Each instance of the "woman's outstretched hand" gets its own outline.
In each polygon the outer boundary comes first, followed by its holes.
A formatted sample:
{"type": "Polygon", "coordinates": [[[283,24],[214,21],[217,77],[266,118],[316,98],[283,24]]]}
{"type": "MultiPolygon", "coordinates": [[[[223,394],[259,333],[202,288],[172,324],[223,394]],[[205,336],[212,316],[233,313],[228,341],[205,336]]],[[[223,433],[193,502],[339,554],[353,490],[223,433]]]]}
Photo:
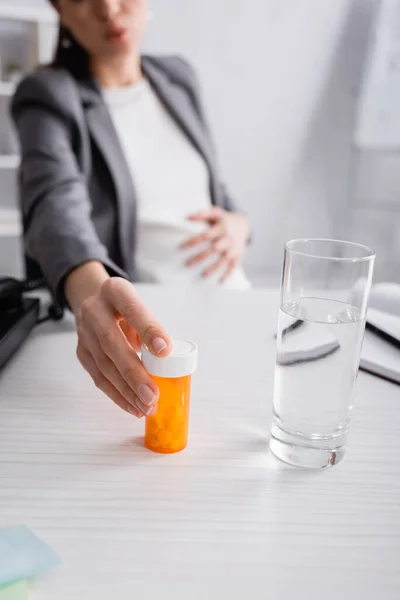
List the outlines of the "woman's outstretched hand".
{"type": "Polygon", "coordinates": [[[250,225],[246,215],[238,212],[229,212],[217,206],[213,206],[208,210],[189,216],[189,220],[199,222],[206,222],[209,226],[206,231],[187,240],[180,248],[185,249],[193,248],[205,242],[210,242],[207,247],[191,257],[186,264],[190,266],[201,263],[214,254],[218,255],[215,262],[204,270],[203,276],[208,277],[217,271],[222,271],[221,281],[225,281],[236,267],[242,262],[246,246],[250,233],[250,225]]]}
{"type": "MultiPolygon", "coordinates": [[[[140,350],[143,342],[157,356],[167,356],[171,349],[171,341],[169,337],[137,295],[132,284],[122,278],[111,278],[105,277],[94,293],[89,295],[80,302],[77,297],[75,307],[71,297],[78,280],[83,278],[78,268],[74,281],[66,281],[66,294],[77,318],[78,340],[77,355],[82,365],[92,378],[96,386],[121,408],[139,418],[154,414],[157,409],[159,390],[144,368],[137,354],[140,350]]],[[[87,263],[79,269],[95,264],[105,269],[98,263],[87,263]]]]}

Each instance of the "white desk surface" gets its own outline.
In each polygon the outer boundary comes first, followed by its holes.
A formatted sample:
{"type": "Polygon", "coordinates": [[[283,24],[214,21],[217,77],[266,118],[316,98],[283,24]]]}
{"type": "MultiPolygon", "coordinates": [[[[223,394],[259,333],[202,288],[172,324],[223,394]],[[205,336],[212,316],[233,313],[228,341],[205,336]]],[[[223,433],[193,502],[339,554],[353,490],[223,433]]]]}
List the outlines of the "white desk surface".
{"type": "Polygon", "coordinates": [[[36,580],[32,585],[37,600],[143,599],[186,600],[291,600],[343,600],[398,599],[400,595],[400,387],[360,372],[357,390],[356,408],[346,460],[330,470],[311,472],[293,469],[276,460],[266,448],[271,410],[277,294],[269,291],[239,292],[188,291],[178,296],[173,290],[144,287],[139,291],[173,335],[191,337],[200,344],[200,365],[193,384],[190,444],[184,453],[163,457],[146,451],[142,446],[143,423],[121,412],[95,389],[75,358],[76,337],[71,319],[58,324],[45,324],[34,333],[0,377],[0,527],[25,523],[62,555],[62,565],[36,580]]]}

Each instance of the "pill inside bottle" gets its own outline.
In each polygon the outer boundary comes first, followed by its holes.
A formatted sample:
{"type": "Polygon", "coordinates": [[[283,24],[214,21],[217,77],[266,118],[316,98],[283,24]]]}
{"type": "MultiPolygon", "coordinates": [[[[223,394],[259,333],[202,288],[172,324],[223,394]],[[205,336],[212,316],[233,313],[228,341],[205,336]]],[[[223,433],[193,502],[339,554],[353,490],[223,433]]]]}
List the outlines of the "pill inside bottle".
{"type": "Polygon", "coordinates": [[[152,355],[144,345],[142,349],[142,363],[158,387],[160,392],[157,412],[153,415],[146,418],[145,435],[145,447],[154,452],[168,454],[182,451],[187,446],[188,440],[189,417],[191,386],[191,377],[197,367],[198,350],[196,343],[183,339],[174,339],[171,354],[162,358],[152,355]]]}

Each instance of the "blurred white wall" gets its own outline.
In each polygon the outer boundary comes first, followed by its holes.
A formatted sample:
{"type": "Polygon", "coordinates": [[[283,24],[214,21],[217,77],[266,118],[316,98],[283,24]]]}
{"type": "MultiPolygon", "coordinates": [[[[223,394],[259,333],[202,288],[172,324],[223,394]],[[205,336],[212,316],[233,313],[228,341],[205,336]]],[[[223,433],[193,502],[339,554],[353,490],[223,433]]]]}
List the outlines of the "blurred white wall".
{"type": "Polygon", "coordinates": [[[219,153],[223,175],[242,207],[249,211],[254,226],[254,241],[248,255],[249,269],[264,280],[268,274],[277,282],[284,239],[300,236],[341,236],[345,214],[349,161],[357,100],[372,18],[379,0],[201,0],[149,0],[153,13],[145,45],[146,51],[180,53],[188,57],[197,68],[203,87],[203,95],[219,153]]]}

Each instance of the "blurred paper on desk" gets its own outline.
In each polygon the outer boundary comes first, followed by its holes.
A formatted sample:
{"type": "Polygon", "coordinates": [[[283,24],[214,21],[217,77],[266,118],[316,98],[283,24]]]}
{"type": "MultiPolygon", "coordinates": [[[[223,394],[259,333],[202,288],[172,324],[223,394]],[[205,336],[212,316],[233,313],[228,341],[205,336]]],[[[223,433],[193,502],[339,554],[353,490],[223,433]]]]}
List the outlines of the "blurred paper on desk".
{"type": "Polygon", "coordinates": [[[25,526],[18,526],[0,530],[0,585],[4,586],[19,580],[32,577],[49,569],[59,564],[60,559],[57,555],[50,547],[37,537],[25,526]]]}
{"type": "MultiPolygon", "coordinates": [[[[374,285],[371,291],[370,306],[367,316],[368,323],[377,328],[385,334],[389,335],[400,342],[400,285],[393,283],[381,283],[374,285]]],[[[385,378],[400,384],[400,351],[396,346],[381,338],[375,332],[366,330],[360,364],[360,368],[368,372],[385,378]]]]}
{"type": "Polygon", "coordinates": [[[400,384],[400,351],[392,345],[379,337],[371,331],[366,330],[360,364],[361,369],[394,382],[400,384]]]}

